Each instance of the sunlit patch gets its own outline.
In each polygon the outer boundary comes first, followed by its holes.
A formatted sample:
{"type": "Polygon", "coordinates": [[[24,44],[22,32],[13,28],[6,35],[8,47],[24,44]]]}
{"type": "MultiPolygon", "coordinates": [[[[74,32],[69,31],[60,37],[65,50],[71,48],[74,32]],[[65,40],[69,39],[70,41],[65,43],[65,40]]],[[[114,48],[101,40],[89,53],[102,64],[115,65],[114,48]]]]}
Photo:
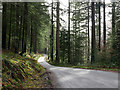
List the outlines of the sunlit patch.
{"type": "Polygon", "coordinates": [[[43,62],[44,61],[44,57],[40,57],[38,60],[38,62],[43,62]]]}

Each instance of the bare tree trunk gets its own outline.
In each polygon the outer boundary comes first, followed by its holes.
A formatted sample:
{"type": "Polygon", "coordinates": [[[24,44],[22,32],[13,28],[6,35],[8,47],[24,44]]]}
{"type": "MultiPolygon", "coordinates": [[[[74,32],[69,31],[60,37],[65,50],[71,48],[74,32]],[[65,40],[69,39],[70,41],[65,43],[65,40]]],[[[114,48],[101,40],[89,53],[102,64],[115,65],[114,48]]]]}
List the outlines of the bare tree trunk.
{"type": "Polygon", "coordinates": [[[2,49],[5,49],[6,47],[6,35],[7,25],[7,21],[6,23],[7,19],[6,21],[6,14],[7,16],[6,11],[7,7],[6,3],[3,3],[3,17],[2,24],[3,22],[2,27],[2,49]]]}
{"type": "Polygon", "coordinates": [[[28,10],[28,6],[26,1],[25,3],[25,7],[24,5],[25,11],[25,37],[24,48],[24,52],[26,52],[27,46],[27,37],[28,27],[28,23],[27,25],[28,21],[27,22],[28,18],[27,20],[28,10]]]}
{"type": "Polygon", "coordinates": [[[70,2],[69,0],[69,4],[68,11],[69,9],[68,14],[68,61],[69,65],[71,62],[70,57],[71,55],[70,50],[71,52],[70,47],[70,2]]]}
{"type": "Polygon", "coordinates": [[[91,64],[94,63],[95,59],[95,45],[96,47],[95,43],[96,45],[95,40],[95,10],[94,3],[93,1],[91,5],[92,7],[92,30],[91,37],[92,35],[91,40],[92,38],[91,43],[91,64]]]}
{"type": "Polygon", "coordinates": [[[52,6],[51,10],[52,8],[51,12],[52,10],[51,15],[52,16],[51,23],[52,24],[51,31],[52,29],[51,34],[51,59],[53,62],[53,46],[54,38],[54,34],[53,21],[53,0],[52,2],[52,6]]]}
{"type": "Polygon", "coordinates": [[[87,60],[89,61],[86,62],[89,62],[90,50],[90,40],[89,36],[90,38],[89,33],[89,1],[88,3],[88,56],[87,60]]]}
{"type": "Polygon", "coordinates": [[[38,29],[34,28],[35,29],[34,33],[34,37],[33,41],[34,39],[34,44],[32,45],[34,45],[33,49],[35,54],[37,51],[37,30],[38,29]]]}
{"type": "Polygon", "coordinates": [[[12,26],[11,28],[12,16],[12,3],[10,6],[10,23],[9,30],[9,34],[8,47],[8,51],[10,49],[11,39],[11,32],[12,26]]]}
{"type": "MultiPolygon", "coordinates": [[[[117,48],[116,45],[116,37],[115,39],[116,31],[116,27],[115,29],[116,24],[117,24],[119,23],[115,23],[116,18],[115,9],[116,6],[114,1],[112,4],[112,49],[115,50],[117,48]]],[[[113,57],[115,54],[115,52],[113,50],[113,53],[111,53],[111,62],[115,62],[115,58],[113,57]]],[[[118,47],[119,45],[119,43],[117,43],[118,47]]],[[[119,29],[118,28],[118,30],[119,30],[119,29]]],[[[119,54],[119,56],[120,56],[120,55],[119,54]]]]}
{"type": "Polygon", "coordinates": [[[103,21],[104,19],[103,24],[103,39],[104,49],[105,51],[106,45],[106,23],[105,10],[105,0],[104,0],[103,9],[103,21]]]}
{"type": "Polygon", "coordinates": [[[27,3],[26,1],[24,4],[24,17],[23,30],[22,43],[22,54],[26,52],[26,48],[27,36],[27,16],[28,10],[27,6],[28,8],[27,3]]]}
{"type": "MultiPolygon", "coordinates": [[[[16,34],[18,38],[19,36],[20,32],[21,33],[19,29],[19,6],[17,2],[16,7],[16,34]]],[[[18,46],[19,42],[19,39],[16,39],[15,42],[16,42],[15,49],[15,53],[18,53],[19,49],[19,44],[18,46]]]]}
{"type": "MultiPolygon", "coordinates": [[[[75,61],[77,61],[78,57],[76,57],[77,55],[77,24],[76,15],[77,17],[76,12],[76,7],[77,7],[75,3],[75,61]]],[[[80,62],[81,64],[81,61],[80,62]]]]}
{"type": "Polygon", "coordinates": [[[21,38],[22,33],[22,29],[23,19],[22,14],[23,16],[22,11],[22,7],[20,11],[21,12],[20,19],[20,30],[19,37],[19,41],[18,48],[21,49],[20,47],[21,43],[22,36],[21,38]]]}
{"type": "Polygon", "coordinates": [[[101,11],[100,6],[101,8],[101,2],[99,2],[99,45],[98,43],[99,52],[101,49],[101,11]]]}
{"type": "Polygon", "coordinates": [[[60,27],[59,16],[59,8],[60,2],[58,0],[57,5],[57,12],[56,10],[57,14],[57,19],[56,23],[57,21],[56,25],[57,23],[56,34],[56,60],[59,64],[59,31],[60,27]]]}
{"type": "Polygon", "coordinates": [[[115,2],[113,2],[112,7],[112,39],[113,37],[112,44],[113,42],[112,48],[115,48],[114,45],[115,31],[115,2]]]}
{"type": "Polygon", "coordinates": [[[32,36],[33,32],[32,21],[32,16],[31,19],[31,37],[30,48],[30,54],[32,51],[32,43],[33,41],[32,36]]]}

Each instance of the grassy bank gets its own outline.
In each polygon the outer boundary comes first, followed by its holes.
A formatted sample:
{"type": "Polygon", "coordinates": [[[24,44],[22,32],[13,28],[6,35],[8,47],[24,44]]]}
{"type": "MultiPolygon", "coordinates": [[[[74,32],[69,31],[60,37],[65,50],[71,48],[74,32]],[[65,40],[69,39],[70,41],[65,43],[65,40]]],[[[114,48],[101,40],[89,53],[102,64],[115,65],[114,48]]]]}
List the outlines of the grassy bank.
{"type": "Polygon", "coordinates": [[[49,64],[62,67],[69,67],[76,68],[87,69],[98,70],[105,71],[118,72],[120,73],[120,68],[116,67],[109,66],[105,65],[95,64],[91,65],[91,64],[82,65],[78,65],[76,66],[68,64],[60,63],[52,62],[49,60],[48,60],[47,56],[45,59],[49,64]]]}
{"type": "Polygon", "coordinates": [[[38,63],[37,64],[37,60],[41,55],[38,54],[34,55],[36,54],[21,56],[19,55],[9,51],[3,51],[2,56],[2,84],[3,88],[41,88],[52,87],[50,80],[47,78],[49,77],[48,74],[44,68],[38,63]]]}

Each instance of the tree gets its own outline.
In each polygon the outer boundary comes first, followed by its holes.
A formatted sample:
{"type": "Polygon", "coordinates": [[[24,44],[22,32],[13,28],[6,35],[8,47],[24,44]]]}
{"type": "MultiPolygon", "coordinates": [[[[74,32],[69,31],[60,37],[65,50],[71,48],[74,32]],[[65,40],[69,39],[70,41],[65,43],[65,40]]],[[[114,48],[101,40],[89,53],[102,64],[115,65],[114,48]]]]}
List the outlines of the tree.
{"type": "Polygon", "coordinates": [[[70,48],[70,1],[69,1],[68,14],[68,63],[70,64],[71,63],[70,56],[71,52],[69,51],[71,51],[70,48]]]}
{"type": "Polygon", "coordinates": [[[96,47],[95,43],[96,45],[95,38],[95,13],[94,2],[91,2],[92,12],[92,32],[91,37],[92,35],[91,40],[92,38],[91,43],[91,63],[94,63],[95,59],[95,45],[96,47]]]}
{"type": "Polygon", "coordinates": [[[113,40],[112,41],[113,45],[112,43],[112,48],[115,48],[114,44],[115,46],[114,42],[115,36],[115,2],[113,2],[112,5],[112,34],[113,40]]]}
{"type": "Polygon", "coordinates": [[[10,19],[9,30],[9,34],[8,47],[8,51],[10,49],[11,39],[11,34],[12,26],[11,28],[12,20],[12,4],[10,4],[10,18],[9,16],[10,19]]]}
{"type": "Polygon", "coordinates": [[[34,43],[33,46],[34,44],[33,49],[34,53],[37,53],[37,29],[38,28],[34,27],[35,29],[33,35],[34,35],[34,39],[33,40],[34,43]]]}
{"type": "MultiPolygon", "coordinates": [[[[21,44],[22,36],[21,38],[22,34],[22,30],[23,28],[22,29],[23,25],[23,8],[20,8],[19,19],[20,17],[19,21],[20,19],[19,24],[20,24],[19,27],[19,33],[20,31],[19,35],[19,39],[18,46],[19,50],[21,50],[21,44]]],[[[21,3],[19,7],[23,6],[21,5],[21,3]]]]}
{"type": "Polygon", "coordinates": [[[6,5],[6,7],[4,6],[2,7],[7,8],[2,11],[6,10],[6,12],[2,14],[4,15],[2,16],[6,18],[3,20],[3,28],[5,28],[7,29],[2,32],[3,33],[3,37],[6,37],[2,39],[3,41],[6,40],[6,46],[3,42],[4,45],[2,46],[8,47],[8,49],[20,54],[20,55],[24,55],[22,54],[28,52],[38,52],[38,49],[40,50],[39,52],[44,50],[43,48],[44,48],[47,47],[43,44],[48,43],[43,41],[44,36],[45,36],[49,35],[49,29],[48,29],[50,24],[49,21],[50,17],[49,16],[48,10],[48,6],[42,2],[38,3],[34,3],[22,2],[21,3],[15,2],[9,3],[5,2],[7,3],[2,3],[6,5]],[[31,22],[31,18],[32,16],[32,20],[31,22]],[[42,48],[41,48],[42,46],[44,47],[42,48]],[[47,32],[48,30],[48,33],[45,32],[47,32]],[[34,46],[32,45],[35,44],[34,46]],[[6,36],[5,34],[6,32],[6,36]],[[32,41],[31,39],[32,37],[32,41]],[[31,51],[30,49],[31,47],[31,51]]]}
{"type": "Polygon", "coordinates": [[[58,0],[57,4],[56,15],[57,13],[56,25],[57,25],[56,28],[56,60],[59,64],[59,32],[60,28],[59,15],[59,8],[60,2],[58,0]]]}
{"type": "Polygon", "coordinates": [[[27,19],[28,9],[27,2],[25,2],[24,5],[24,19],[23,30],[22,43],[22,54],[25,53],[26,53],[26,45],[27,41],[26,43],[27,39],[27,19]]]}
{"type": "Polygon", "coordinates": [[[54,39],[54,30],[53,17],[53,1],[52,1],[51,14],[51,18],[52,16],[51,21],[51,59],[53,62],[53,51],[54,39]]]}
{"type": "Polygon", "coordinates": [[[114,50],[116,49],[116,42],[114,41],[116,41],[115,37],[116,31],[115,24],[116,26],[115,19],[116,21],[115,14],[116,16],[115,12],[115,8],[116,6],[114,1],[112,4],[112,46],[113,52],[111,54],[111,58],[112,56],[111,60],[111,62],[115,62],[115,57],[112,57],[116,55],[113,54],[116,54],[114,50]]]}
{"type": "Polygon", "coordinates": [[[75,30],[74,34],[75,42],[74,40],[75,44],[75,48],[74,46],[75,53],[73,54],[75,54],[74,58],[75,57],[74,60],[75,58],[75,65],[77,63],[78,59],[78,57],[76,57],[77,55],[77,47],[78,49],[77,44],[77,4],[75,3],[74,18],[75,19],[74,24],[73,28],[74,26],[74,32],[75,30]]]}
{"type": "MultiPolygon", "coordinates": [[[[20,4],[16,3],[16,27],[15,25],[16,29],[16,36],[19,37],[19,33],[21,33],[19,29],[19,20],[20,22],[19,18],[20,20],[19,15],[19,5],[20,4]]],[[[18,53],[19,47],[19,38],[15,39],[16,43],[15,48],[15,53],[18,53]]]]}
{"type": "Polygon", "coordinates": [[[2,26],[3,24],[2,29],[2,48],[5,49],[6,47],[6,33],[7,27],[6,18],[7,12],[6,14],[7,4],[5,3],[3,3],[3,17],[2,24],[3,22],[2,26]]]}
{"type": "MultiPolygon", "coordinates": [[[[114,9],[116,6],[116,10],[115,13],[116,11],[114,18],[112,19],[114,19],[116,23],[112,23],[116,25],[115,26],[114,29],[116,26],[116,31],[115,29],[116,33],[115,40],[116,38],[115,42],[117,43],[113,43],[117,46],[115,47],[116,55],[115,56],[117,57],[112,59],[115,60],[116,66],[120,67],[119,58],[120,60],[120,53],[119,55],[120,51],[120,8],[119,10],[120,7],[120,0],[119,1],[119,2],[115,3],[114,1],[113,4],[114,2],[113,7],[113,12],[114,14],[114,9]]],[[[113,22],[114,22],[114,21],[113,20],[113,22]]]]}
{"type": "Polygon", "coordinates": [[[89,17],[89,1],[87,5],[88,5],[88,63],[89,61],[90,49],[90,41],[89,36],[90,38],[89,33],[89,20],[90,22],[89,17]]]}
{"type": "Polygon", "coordinates": [[[32,45],[33,41],[33,30],[32,23],[33,25],[32,20],[32,16],[31,18],[31,35],[30,48],[30,54],[32,51],[32,46],[33,44],[32,45]]]}
{"type": "MultiPolygon", "coordinates": [[[[68,48],[66,44],[66,38],[68,41],[67,35],[65,35],[69,33],[66,33],[66,31],[65,27],[62,27],[61,31],[60,32],[60,56],[62,63],[66,63],[65,62],[66,57],[65,59],[66,54],[66,50],[67,52],[66,47],[68,48]]],[[[67,57],[68,57],[68,56],[67,55],[67,57]]]]}
{"type": "Polygon", "coordinates": [[[104,49],[105,51],[106,45],[106,19],[105,14],[106,16],[105,11],[105,0],[104,0],[103,7],[103,21],[104,19],[103,24],[103,39],[104,49]]]}
{"type": "Polygon", "coordinates": [[[99,42],[98,46],[99,52],[101,49],[101,2],[99,2],[99,8],[98,6],[99,10],[99,42]]]}

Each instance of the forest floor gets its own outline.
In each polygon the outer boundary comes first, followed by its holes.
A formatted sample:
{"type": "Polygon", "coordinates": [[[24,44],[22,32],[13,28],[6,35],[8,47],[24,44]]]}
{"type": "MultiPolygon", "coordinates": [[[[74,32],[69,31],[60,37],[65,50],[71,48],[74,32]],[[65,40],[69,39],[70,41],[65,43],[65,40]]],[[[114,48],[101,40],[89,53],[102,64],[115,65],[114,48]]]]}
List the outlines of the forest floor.
{"type": "Polygon", "coordinates": [[[22,89],[27,88],[50,88],[54,86],[51,83],[51,81],[49,77],[50,77],[48,71],[47,73],[46,69],[41,66],[37,61],[37,59],[42,55],[38,54],[34,54],[21,56],[10,51],[3,51],[2,54],[2,87],[3,89],[8,88],[24,88],[22,89]]]}
{"type": "Polygon", "coordinates": [[[77,68],[67,67],[63,67],[55,66],[51,65],[45,61],[45,57],[47,57],[45,54],[44,56],[39,58],[38,61],[43,67],[47,69],[51,72],[52,72],[54,76],[56,79],[56,83],[53,84],[56,85],[57,88],[118,88],[118,73],[105,71],[95,70],[83,69],[77,68]]]}

